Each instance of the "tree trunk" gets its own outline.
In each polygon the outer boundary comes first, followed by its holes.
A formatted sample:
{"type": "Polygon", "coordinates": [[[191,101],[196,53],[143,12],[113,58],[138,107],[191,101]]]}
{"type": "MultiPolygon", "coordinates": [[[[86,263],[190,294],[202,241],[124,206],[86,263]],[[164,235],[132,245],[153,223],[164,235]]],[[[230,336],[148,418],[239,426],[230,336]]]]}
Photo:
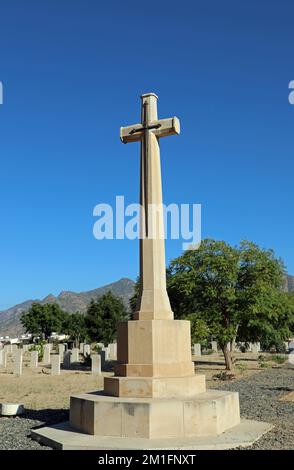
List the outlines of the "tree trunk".
{"type": "Polygon", "coordinates": [[[225,361],[225,366],[226,370],[231,371],[233,368],[232,355],[230,350],[229,349],[228,344],[226,344],[222,347],[222,351],[224,355],[225,361]]]}

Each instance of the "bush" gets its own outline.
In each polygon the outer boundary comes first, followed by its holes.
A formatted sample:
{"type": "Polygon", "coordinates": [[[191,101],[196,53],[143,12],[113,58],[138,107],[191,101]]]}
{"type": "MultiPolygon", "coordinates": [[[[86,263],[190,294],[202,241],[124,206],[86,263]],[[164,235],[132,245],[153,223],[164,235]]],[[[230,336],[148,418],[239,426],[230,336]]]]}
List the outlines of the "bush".
{"type": "Polygon", "coordinates": [[[278,364],[282,364],[285,363],[286,359],[285,357],[278,355],[274,355],[270,357],[270,360],[278,364]]]}
{"type": "Polygon", "coordinates": [[[88,367],[91,367],[91,356],[90,354],[86,354],[84,355],[82,360],[84,365],[88,367]]]}
{"type": "Polygon", "coordinates": [[[38,360],[41,361],[42,361],[44,354],[44,346],[46,343],[46,341],[42,340],[40,340],[40,341],[29,348],[29,351],[37,351],[38,353],[38,360]]]}

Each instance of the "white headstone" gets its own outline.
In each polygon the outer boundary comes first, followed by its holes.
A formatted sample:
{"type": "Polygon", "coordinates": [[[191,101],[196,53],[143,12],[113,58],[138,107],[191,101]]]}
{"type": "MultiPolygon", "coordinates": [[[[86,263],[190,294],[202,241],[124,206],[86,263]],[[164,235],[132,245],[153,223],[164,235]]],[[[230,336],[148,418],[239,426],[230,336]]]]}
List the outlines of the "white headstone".
{"type": "Polygon", "coordinates": [[[0,353],[0,368],[6,368],[7,364],[7,352],[5,350],[1,350],[0,353]]]}
{"type": "Polygon", "coordinates": [[[79,361],[79,348],[73,348],[71,351],[71,355],[70,362],[73,363],[78,363],[79,361]]]}
{"type": "Polygon", "coordinates": [[[258,342],[256,343],[250,343],[251,345],[251,352],[255,354],[258,354],[260,351],[260,343],[258,342]]]}
{"type": "Polygon", "coordinates": [[[22,352],[20,349],[14,356],[13,373],[17,376],[21,376],[22,374],[23,356],[22,352]]]}
{"type": "Polygon", "coordinates": [[[201,356],[201,344],[197,343],[196,342],[193,346],[193,355],[196,356],[201,356]]]}
{"type": "Polygon", "coordinates": [[[43,363],[47,365],[50,364],[50,348],[49,344],[47,344],[44,346],[43,363]]]}
{"type": "Polygon", "coordinates": [[[93,354],[91,357],[91,370],[93,374],[101,374],[101,356],[98,354],[93,354]]]}
{"type": "Polygon", "coordinates": [[[31,351],[30,366],[32,368],[37,368],[38,366],[38,351],[31,351]]]}
{"type": "Polygon", "coordinates": [[[60,375],[60,355],[58,354],[52,354],[51,357],[51,375],[60,375]]]}
{"type": "Polygon", "coordinates": [[[117,360],[117,343],[110,343],[108,346],[108,350],[109,354],[108,356],[109,360],[117,360]]]}
{"type": "Polygon", "coordinates": [[[83,354],[84,352],[84,343],[80,343],[79,348],[80,354],[83,354]]]}
{"type": "Polygon", "coordinates": [[[92,354],[91,353],[91,349],[89,344],[84,344],[83,352],[84,356],[92,354]]]}
{"type": "Polygon", "coordinates": [[[211,341],[211,345],[213,353],[214,352],[218,352],[218,348],[217,343],[216,341],[211,341]]]}
{"type": "Polygon", "coordinates": [[[65,345],[62,343],[61,342],[58,346],[58,350],[60,357],[61,362],[63,362],[64,355],[65,351],[65,345]]]}

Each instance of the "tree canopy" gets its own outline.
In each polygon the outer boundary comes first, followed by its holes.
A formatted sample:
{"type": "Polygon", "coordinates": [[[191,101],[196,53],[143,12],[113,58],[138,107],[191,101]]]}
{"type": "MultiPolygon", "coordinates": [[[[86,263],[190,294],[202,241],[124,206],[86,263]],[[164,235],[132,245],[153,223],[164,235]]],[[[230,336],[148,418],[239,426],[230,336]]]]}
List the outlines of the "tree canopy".
{"type": "Polygon", "coordinates": [[[64,313],[58,304],[54,303],[41,304],[39,303],[33,303],[27,312],[22,313],[21,322],[26,332],[30,333],[34,336],[40,336],[45,339],[47,339],[51,336],[52,332],[59,332],[62,324],[64,313]]]}
{"type": "Polygon", "coordinates": [[[128,319],[128,314],[121,298],[114,295],[109,291],[98,299],[97,301],[92,300],[89,305],[85,316],[86,325],[89,336],[92,341],[100,341],[107,345],[115,340],[117,333],[117,322],[128,319]]]}
{"type": "Polygon", "coordinates": [[[86,326],[85,315],[78,312],[74,313],[69,313],[65,312],[62,322],[61,329],[62,333],[69,335],[70,339],[74,341],[77,348],[80,342],[87,340],[88,336],[88,332],[86,326]]]}
{"type": "Polygon", "coordinates": [[[275,339],[281,341],[289,337],[293,313],[292,303],[282,290],[284,270],[283,262],[275,257],[273,251],[262,249],[252,242],[242,241],[239,247],[233,247],[222,241],[206,239],[201,244],[198,250],[188,251],[170,263],[167,274],[167,281],[168,291],[173,310],[176,318],[182,318],[193,315],[205,321],[212,336],[217,341],[225,355],[226,367],[231,370],[232,364],[228,344],[237,338],[244,341],[267,341],[270,334],[274,343],[274,331],[279,331],[275,339]]]}

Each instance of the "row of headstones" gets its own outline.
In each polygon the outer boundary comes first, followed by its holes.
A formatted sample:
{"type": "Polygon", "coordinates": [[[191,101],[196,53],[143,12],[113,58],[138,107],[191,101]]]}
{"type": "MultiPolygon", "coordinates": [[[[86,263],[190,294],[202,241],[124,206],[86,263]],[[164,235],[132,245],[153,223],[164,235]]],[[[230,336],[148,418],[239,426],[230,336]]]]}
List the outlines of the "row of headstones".
{"type": "MultiPolygon", "coordinates": [[[[91,356],[91,367],[92,373],[96,373],[101,374],[101,361],[103,366],[106,360],[116,360],[117,356],[117,343],[111,343],[106,347],[101,343],[97,343],[101,350],[100,354],[91,354],[91,349],[89,344],[81,343],[79,348],[73,348],[72,350],[68,350],[66,344],[60,343],[58,346],[58,354],[52,354],[53,345],[49,343],[44,346],[43,363],[47,365],[51,364],[51,375],[60,375],[60,365],[62,361],[65,367],[69,367],[73,364],[79,362],[79,354],[87,355],[91,356]]],[[[23,349],[18,349],[18,345],[6,345],[0,352],[0,367],[7,368],[7,355],[11,353],[14,359],[13,368],[14,374],[18,376],[22,374],[23,357],[23,353],[29,350],[32,345],[24,345],[23,349]]],[[[38,368],[38,351],[31,351],[30,366],[32,368],[38,368]]]]}
{"type": "MultiPolygon", "coordinates": [[[[261,343],[258,342],[254,343],[249,343],[249,345],[247,349],[248,352],[251,352],[255,354],[259,353],[261,350],[260,344],[261,343]]],[[[245,348],[245,343],[243,343],[233,344],[233,348],[229,342],[228,344],[229,350],[233,352],[241,351],[242,346],[243,344],[245,348]]],[[[192,354],[196,356],[201,356],[201,344],[197,343],[195,343],[192,348],[192,354]]],[[[212,352],[218,352],[218,346],[216,341],[211,341],[211,346],[212,352]]]]}
{"type": "MultiPolygon", "coordinates": [[[[21,376],[23,369],[23,353],[22,349],[17,350],[13,356],[13,374],[17,376],[21,376]]],[[[50,359],[47,358],[46,364],[51,364],[51,375],[60,375],[61,355],[59,354],[50,354],[50,359]]],[[[91,372],[97,374],[101,374],[101,356],[98,354],[91,354],[91,372]]],[[[38,368],[38,351],[32,351],[30,359],[30,368],[38,368]]],[[[0,350],[0,368],[7,368],[7,352],[3,350],[0,350]]],[[[72,363],[75,358],[75,355],[73,355],[73,359],[69,362],[72,363]]],[[[71,357],[70,350],[67,355],[71,357]]]]}

